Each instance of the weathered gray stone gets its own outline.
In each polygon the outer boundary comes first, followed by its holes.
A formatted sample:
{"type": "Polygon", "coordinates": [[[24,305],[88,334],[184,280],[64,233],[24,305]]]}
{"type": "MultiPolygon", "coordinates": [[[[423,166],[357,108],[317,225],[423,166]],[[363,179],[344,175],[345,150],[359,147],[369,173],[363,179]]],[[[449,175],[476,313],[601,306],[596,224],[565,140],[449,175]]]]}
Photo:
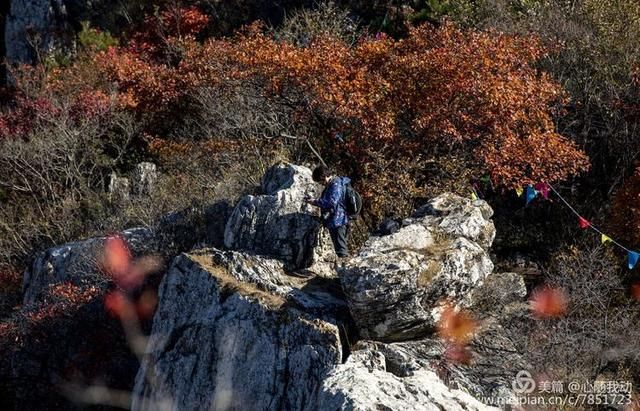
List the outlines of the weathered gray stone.
{"type": "Polygon", "coordinates": [[[146,162],[142,162],[137,164],[132,174],[132,190],[134,195],[149,195],[152,193],[158,177],[157,168],[154,163],[146,162]]]}
{"type": "Polygon", "coordinates": [[[320,274],[328,275],[328,271],[321,263],[335,260],[335,256],[328,234],[322,227],[317,209],[305,203],[305,197],[318,197],[322,188],[312,180],[311,170],[305,167],[281,163],[270,168],[265,175],[262,182],[262,195],[255,196],[247,195],[239,201],[227,223],[225,231],[225,246],[232,249],[247,250],[255,253],[267,255],[282,259],[288,269],[298,269],[307,268],[320,274]]]}
{"type": "Polygon", "coordinates": [[[468,305],[471,292],[493,271],[493,265],[485,249],[473,240],[482,240],[487,244],[495,231],[490,220],[486,220],[491,214],[485,202],[471,202],[455,195],[442,195],[431,201],[410,219],[405,220],[405,226],[391,235],[370,238],[355,257],[349,260],[339,271],[339,276],[347,297],[352,314],[362,336],[366,338],[384,341],[400,341],[420,337],[433,330],[439,302],[445,299],[468,305]]]}
{"type": "MultiPolygon", "coordinates": [[[[346,363],[337,366],[323,383],[319,409],[336,410],[446,410],[487,410],[494,409],[483,404],[463,391],[447,387],[432,369],[416,365],[410,373],[401,373],[394,362],[403,362],[391,349],[381,350],[386,344],[363,344],[357,351],[352,352],[346,363]]],[[[411,357],[407,356],[405,361],[411,361],[411,357]]]]}
{"type": "Polygon", "coordinates": [[[490,247],[495,237],[495,227],[491,218],[494,212],[485,200],[473,200],[449,193],[445,193],[436,197],[415,211],[410,219],[406,220],[404,224],[419,223],[431,228],[436,228],[441,232],[453,236],[463,236],[472,241],[477,243],[485,249],[490,247]]]}
{"type": "Polygon", "coordinates": [[[125,201],[129,199],[131,191],[131,185],[129,179],[125,177],[119,177],[114,171],[110,176],[109,184],[108,188],[110,197],[116,201],[125,201]]]}
{"type": "Polygon", "coordinates": [[[337,325],[303,311],[307,301],[312,307],[318,303],[312,295],[305,296],[298,278],[285,279],[280,261],[211,250],[210,254],[203,252],[189,256],[179,256],[162,282],[159,295],[160,303],[154,318],[153,327],[146,354],[136,380],[132,409],[137,410],[282,409],[316,409],[321,385],[329,371],[342,361],[342,349],[337,325]],[[300,308],[294,308],[287,303],[290,298],[302,303],[300,308]]]}
{"type": "Polygon", "coordinates": [[[36,42],[41,51],[48,52],[54,48],[55,38],[53,34],[59,25],[59,21],[66,17],[66,9],[62,0],[11,0],[10,9],[6,19],[5,34],[6,58],[11,63],[31,63],[35,56],[32,43],[36,42]]]}
{"type": "Polygon", "coordinates": [[[448,388],[424,360],[410,358],[415,353],[406,348],[406,358],[414,364],[410,372],[400,373],[401,362],[396,356],[402,349],[379,343],[361,342],[342,364],[344,341],[339,329],[343,325],[328,313],[341,309],[345,304],[325,285],[309,286],[311,280],[287,276],[280,261],[239,252],[207,249],[178,257],[160,287],[160,302],[142,366],[136,379],[132,406],[133,410],[266,409],[316,410],[422,409],[427,410],[480,410],[489,409],[466,393],[448,388]]]}
{"type": "MultiPolygon", "coordinates": [[[[109,281],[107,277],[100,273],[99,261],[106,237],[95,237],[82,241],[74,242],[51,248],[39,254],[34,260],[30,268],[25,272],[23,280],[23,303],[28,304],[34,302],[38,297],[41,291],[45,289],[48,285],[63,282],[88,283],[106,286],[109,281]]],[[[134,255],[150,253],[158,248],[152,231],[145,228],[128,229],[121,233],[122,237],[126,240],[131,250],[134,255]]]]}

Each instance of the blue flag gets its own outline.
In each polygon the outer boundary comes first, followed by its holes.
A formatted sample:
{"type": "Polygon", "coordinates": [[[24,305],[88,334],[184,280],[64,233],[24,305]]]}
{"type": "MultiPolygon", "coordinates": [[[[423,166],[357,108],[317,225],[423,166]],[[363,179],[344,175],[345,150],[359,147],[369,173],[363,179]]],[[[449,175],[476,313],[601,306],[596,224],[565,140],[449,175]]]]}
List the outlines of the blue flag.
{"type": "Polygon", "coordinates": [[[632,251],[629,251],[628,254],[628,267],[629,269],[633,269],[637,263],[640,257],[640,253],[632,251]]]}
{"type": "Polygon", "coordinates": [[[530,185],[528,185],[526,189],[526,205],[528,205],[537,195],[537,193],[535,189],[530,185]]]}

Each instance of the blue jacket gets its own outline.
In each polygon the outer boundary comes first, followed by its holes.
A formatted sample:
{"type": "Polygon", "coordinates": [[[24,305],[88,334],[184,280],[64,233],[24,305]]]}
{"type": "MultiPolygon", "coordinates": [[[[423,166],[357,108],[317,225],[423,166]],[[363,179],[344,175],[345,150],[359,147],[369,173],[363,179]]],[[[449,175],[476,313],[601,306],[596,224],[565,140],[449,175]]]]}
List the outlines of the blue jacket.
{"type": "Polygon", "coordinates": [[[349,221],[344,202],[345,186],[351,182],[350,178],[346,177],[334,177],[328,184],[322,193],[321,197],[313,202],[313,204],[321,208],[323,213],[329,213],[329,217],[325,219],[325,226],[329,228],[336,228],[342,226],[347,225],[349,221]]]}

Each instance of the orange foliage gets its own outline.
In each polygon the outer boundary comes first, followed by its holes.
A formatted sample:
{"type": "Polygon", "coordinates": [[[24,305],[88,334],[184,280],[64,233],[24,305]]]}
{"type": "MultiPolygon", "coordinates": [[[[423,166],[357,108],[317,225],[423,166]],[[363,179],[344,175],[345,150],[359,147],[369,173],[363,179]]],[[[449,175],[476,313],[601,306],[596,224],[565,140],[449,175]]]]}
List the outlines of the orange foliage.
{"type": "Polygon", "coordinates": [[[137,287],[142,284],[147,276],[151,273],[160,271],[163,266],[161,259],[156,256],[143,256],[136,259],[133,259],[126,241],[120,236],[110,236],[105,242],[104,250],[101,263],[104,270],[113,280],[119,287],[129,290],[137,287]]]}
{"type": "Polygon", "coordinates": [[[345,147],[359,162],[366,162],[372,153],[391,149],[395,154],[412,156],[440,145],[453,147],[465,144],[474,151],[475,162],[491,173],[494,182],[508,188],[541,181],[554,182],[588,169],[588,158],[573,143],[556,132],[552,118],[552,109],[565,100],[561,87],[547,75],[539,73],[534,66],[546,53],[537,38],[509,36],[492,32],[462,31],[448,24],[438,28],[426,25],[410,29],[407,39],[395,40],[383,36],[363,39],[353,47],[333,38],[317,38],[307,48],[277,41],[265,34],[259,25],[247,27],[232,39],[213,39],[200,44],[191,37],[168,38],[166,44],[181,52],[177,63],[160,62],[129,48],[112,49],[98,56],[109,77],[128,98],[132,108],[143,110],[165,109],[200,87],[213,87],[231,81],[253,81],[262,86],[265,94],[275,99],[296,97],[297,120],[303,123],[313,122],[318,116],[345,135],[345,147]]]}
{"type": "MultiPolygon", "coordinates": [[[[226,87],[235,82],[255,85],[257,93],[293,108],[292,120],[302,126],[315,126],[326,150],[340,144],[339,152],[348,152],[360,174],[367,174],[365,166],[381,156],[406,161],[437,152],[452,153],[452,149],[461,149],[471,168],[490,173],[494,184],[509,188],[545,181],[551,183],[577,174],[589,168],[588,158],[571,141],[557,133],[552,118],[553,113],[566,99],[559,84],[536,68],[536,63],[547,54],[538,38],[512,36],[490,31],[461,30],[450,24],[435,27],[428,25],[411,28],[404,39],[394,39],[384,36],[362,38],[354,47],[331,37],[317,38],[305,47],[277,41],[258,24],[244,28],[234,37],[197,42],[195,35],[208,24],[208,17],[194,8],[165,11],[147,20],[140,31],[132,36],[128,45],[96,53],[67,68],[57,69],[47,79],[50,90],[77,89],[77,100],[87,113],[104,113],[107,101],[150,118],[159,115],[169,119],[182,114],[189,101],[202,88],[226,87]],[[345,139],[337,141],[329,130],[338,130],[345,139]],[[88,90],[77,80],[90,77],[88,90]]],[[[9,119],[0,117],[0,132],[21,126],[6,123],[9,119]]]]}
{"type": "Polygon", "coordinates": [[[639,282],[632,284],[630,287],[630,291],[632,298],[636,299],[636,300],[640,301],[640,282],[639,282]]]}

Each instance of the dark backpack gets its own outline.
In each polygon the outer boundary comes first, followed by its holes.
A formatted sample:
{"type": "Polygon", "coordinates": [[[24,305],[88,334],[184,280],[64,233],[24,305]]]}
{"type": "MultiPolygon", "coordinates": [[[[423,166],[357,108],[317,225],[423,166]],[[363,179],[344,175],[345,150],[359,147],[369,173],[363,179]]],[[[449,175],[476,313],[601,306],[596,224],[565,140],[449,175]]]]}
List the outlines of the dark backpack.
{"type": "Polygon", "coordinates": [[[362,208],[362,200],[361,195],[349,184],[345,184],[344,202],[346,211],[349,217],[352,218],[358,215],[362,208]]]}

